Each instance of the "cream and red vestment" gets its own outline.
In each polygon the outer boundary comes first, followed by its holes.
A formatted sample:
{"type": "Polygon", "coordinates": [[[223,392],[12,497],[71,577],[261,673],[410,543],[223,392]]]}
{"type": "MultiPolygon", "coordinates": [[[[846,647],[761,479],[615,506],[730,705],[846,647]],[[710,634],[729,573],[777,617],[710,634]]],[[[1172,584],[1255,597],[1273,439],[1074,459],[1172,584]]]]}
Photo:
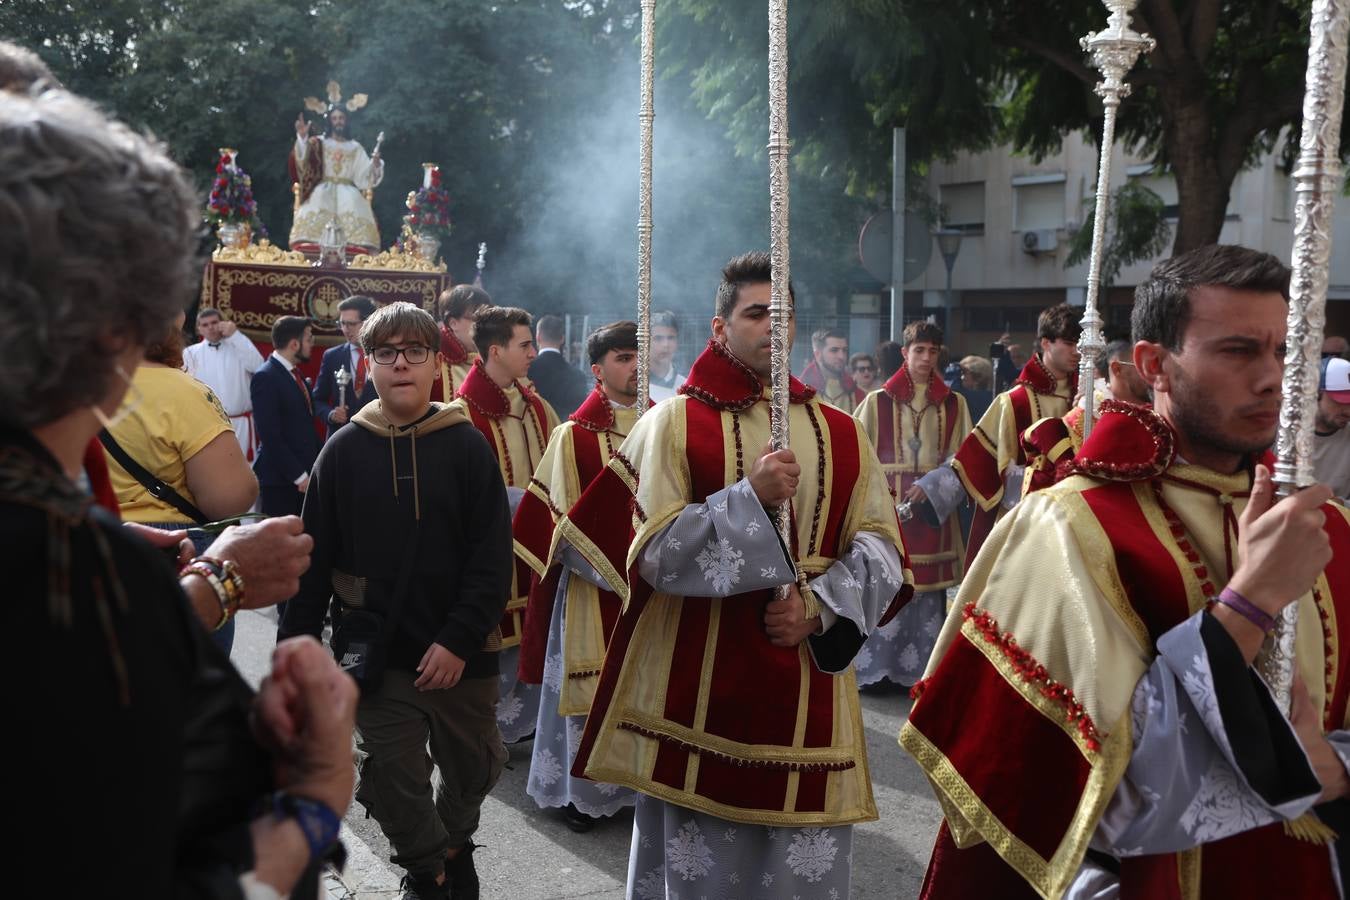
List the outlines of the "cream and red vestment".
{"type": "Polygon", "coordinates": [[[559,526],[567,540],[625,600],[612,637],[573,773],[638,790],[629,892],[725,893],[728,884],[745,884],[758,897],[847,895],[852,823],[875,819],[860,706],[850,662],[868,633],[891,616],[911,592],[895,513],[882,469],[855,419],[819,401],[814,391],[792,378],[789,411],[790,444],[804,472],[791,505],[791,547],[785,549],[746,477],[769,436],[769,395],[756,374],[716,342],[710,342],[676,397],[662,402],[641,418],[609,464],[559,526]],[[797,568],[809,614],[820,615],[824,631],[789,649],[770,644],[762,618],[776,586],[793,582],[797,568]],[[688,848],[693,854],[663,855],[667,847],[688,848]],[[615,522],[615,509],[627,510],[627,521],[615,522]]]}
{"type": "MultiPolygon", "coordinates": [[[[514,514],[544,454],[550,434],[558,424],[557,416],[550,406],[527,386],[517,382],[501,389],[487,374],[480,358],[474,361],[458,390],[453,406],[461,408],[487,440],[498,462],[514,514]]],[[[501,696],[498,719],[505,739],[509,742],[526,737],[533,728],[538,702],[538,687],[517,685],[518,653],[531,575],[528,565],[516,555],[510,594],[500,626],[501,646],[501,696]]]]}
{"type": "Polygon", "coordinates": [[[814,388],[822,401],[851,415],[864,398],[866,393],[858,388],[847,371],[838,377],[827,374],[812,360],[802,372],[801,381],[807,386],[814,388]]]}
{"type": "Polygon", "coordinates": [[[476,350],[463,344],[448,326],[441,324],[439,328],[440,334],[439,350],[443,357],[433,384],[431,399],[435,401],[444,400],[448,402],[456,396],[474,363],[480,356],[476,350]]]}
{"type": "MultiPolygon", "coordinates": [[[[880,389],[867,395],[856,414],[879,458],[893,499],[898,503],[919,478],[948,462],[972,426],[964,397],[951,390],[935,372],[927,383],[915,384],[904,365],[880,389]]],[[[915,596],[894,620],[873,634],[855,660],[859,683],[865,685],[887,678],[907,686],[919,679],[946,612],[946,589],[960,581],[963,569],[964,546],[958,517],[952,516],[935,527],[919,514],[901,523],[914,579],[915,596]]]]}
{"type": "MultiPolygon", "coordinates": [[[[571,416],[555,430],[512,522],[516,554],[532,571],[521,645],[519,676],[522,682],[543,685],[527,791],[541,806],[562,807],[570,804],[589,816],[605,816],[633,803],[633,792],[574,777],[569,772],[600,673],[608,640],[620,613],[622,601],[567,544],[556,525],[603,470],[638,418],[636,408],[615,406],[598,386],[571,416]]],[[[613,510],[615,521],[626,522],[627,506],[613,510]]]]}
{"type": "MultiPolygon", "coordinates": [[[[1262,897],[1335,897],[1340,865],[1328,825],[1344,834],[1350,811],[1344,800],[1313,809],[1320,787],[1292,730],[1207,605],[1227,583],[1235,565],[1238,520],[1250,494],[1251,470],[1225,475],[1178,460],[1171,426],[1147,407],[1108,401],[1067,478],[1028,495],[998,524],[966,577],[899,739],[925,770],[945,813],[923,890],[930,899],[1117,896],[1122,899],[1241,900],[1262,897]]],[[[1324,510],[1335,557],[1300,603],[1296,658],[1327,737],[1343,761],[1350,761],[1350,652],[1350,512],[1331,503],[1324,510]]]]}
{"type": "Polygon", "coordinates": [[[995,397],[991,405],[958,449],[952,467],[976,507],[966,546],[966,565],[967,571],[994,524],[1010,504],[1005,502],[1005,491],[1010,473],[1020,484],[1026,460],[1019,439],[1025,430],[1041,418],[1065,416],[1074,400],[1077,384],[1076,371],[1061,383],[1053,376],[1037,355],[1033,355],[1016,379],[1011,389],[995,397]]]}

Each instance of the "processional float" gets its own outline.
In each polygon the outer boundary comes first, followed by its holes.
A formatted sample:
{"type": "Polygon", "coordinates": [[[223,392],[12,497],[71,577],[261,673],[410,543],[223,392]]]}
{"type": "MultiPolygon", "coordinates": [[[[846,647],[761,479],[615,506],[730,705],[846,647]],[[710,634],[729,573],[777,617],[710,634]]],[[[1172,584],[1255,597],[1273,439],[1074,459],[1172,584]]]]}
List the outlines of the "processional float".
{"type": "MultiPolygon", "coordinates": [[[[1296,195],[1295,222],[1282,393],[1283,397],[1276,439],[1276,461],[1272,477],[1282,497],[1316,482],[1312,464],[1313,434],[1331,252],[1334,208],[1341,181],[1339,142],[1345,93],[1347,42],[1350,37],[1350,0],[1313,0],[1299,156],[1293,175],[1296,195]]],[[[1295,667],[1294,650],[1299,604],[1293,603],[1284,608],[1261,655],[1260,668],[1282,710],[1289,713],[1295,667]]]]}

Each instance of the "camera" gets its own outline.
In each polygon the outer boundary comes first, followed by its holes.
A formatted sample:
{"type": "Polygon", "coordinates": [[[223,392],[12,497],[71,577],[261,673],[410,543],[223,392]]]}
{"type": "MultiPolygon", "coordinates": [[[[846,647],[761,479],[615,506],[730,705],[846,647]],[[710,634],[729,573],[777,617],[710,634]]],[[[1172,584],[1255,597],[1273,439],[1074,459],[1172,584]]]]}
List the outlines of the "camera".
{"type": "Polygon", "coordinates": [[[989,345],[989,352],[988,354],[991,359],[1000,359],[1004,357],[1006,353],[1006,349],[1003,343],[999,342],[994,342],[989,345]]]}

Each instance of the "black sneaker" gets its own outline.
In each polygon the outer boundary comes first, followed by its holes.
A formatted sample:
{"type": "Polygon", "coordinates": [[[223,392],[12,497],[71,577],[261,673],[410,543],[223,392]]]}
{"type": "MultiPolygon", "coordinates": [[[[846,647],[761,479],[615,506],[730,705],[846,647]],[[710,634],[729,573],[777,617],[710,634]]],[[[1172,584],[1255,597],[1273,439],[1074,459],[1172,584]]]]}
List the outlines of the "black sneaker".
{"type": "Polygon", "coordinates": [[[459,853],[452,859],[447,859],[445,867],[448,896],[452,900],[480,900],[480,884],[473,860],[473,851],[479,847],[470,840],[464,844],[459,853]]]}
{"type": "Polygon", "coordinates": [[[573,804],[568,804],[562,811],[565,824],[573,833],[586,833],[593,829],[597,820],[593,817],[582,812],[573,804]]]}
{"type": "Polygon", "coordinates": [[[410,873],[405,875],[400,883],[400,900],[448,900],[449,896],[448,887],[448,876],[446,882],[438,885],[434,876],[415,876],[410,873]]]}

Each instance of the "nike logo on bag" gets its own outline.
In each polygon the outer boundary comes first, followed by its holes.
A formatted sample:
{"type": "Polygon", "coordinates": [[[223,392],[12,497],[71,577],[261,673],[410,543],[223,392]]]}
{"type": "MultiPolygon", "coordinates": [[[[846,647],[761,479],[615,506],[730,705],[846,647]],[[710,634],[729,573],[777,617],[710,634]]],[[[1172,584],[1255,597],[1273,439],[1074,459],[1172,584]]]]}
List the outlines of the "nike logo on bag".
{"type": "Polygon", "coordinates": [[[363,660],[363,654],[351,652],[347,652],[343,657],[338,666],[345,671],[359,666],[363,660]]]}

